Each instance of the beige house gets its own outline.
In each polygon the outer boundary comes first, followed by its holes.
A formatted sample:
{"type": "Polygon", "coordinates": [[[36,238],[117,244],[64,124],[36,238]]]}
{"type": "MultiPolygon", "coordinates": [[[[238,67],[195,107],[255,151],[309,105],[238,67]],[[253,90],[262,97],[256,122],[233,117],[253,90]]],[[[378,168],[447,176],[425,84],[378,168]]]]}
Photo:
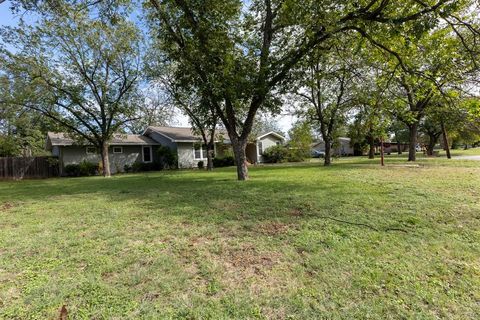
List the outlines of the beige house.
{"type": "Polygon", "coordinates": [[[281,135],[275,132],[271,131],[271,132],[266,133],[259,136],[252,142],[248,144],[246,150],[247,158],[250,163],[260,163],[264,162],[263,156],[263,152],[269,148],[273,146],[282,145],[285,143],[285,138],[281,135]]]}

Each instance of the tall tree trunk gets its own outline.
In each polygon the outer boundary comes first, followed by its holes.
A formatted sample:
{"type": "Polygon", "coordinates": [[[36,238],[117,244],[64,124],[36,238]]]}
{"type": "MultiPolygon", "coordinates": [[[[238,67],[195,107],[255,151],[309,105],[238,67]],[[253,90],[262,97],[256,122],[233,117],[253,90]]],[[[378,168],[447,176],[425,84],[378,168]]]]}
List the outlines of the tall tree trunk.
{"type": "Polygon", "coordinates": [[[385,165],[384,160],[384,145],[383,138],[381,139],[380,148],[381,162],[381,166],[384,166],[385,165]]]}
{"type": "Polygon", "coordinates": [[[375,157],[375,140],[372,134],[368,137],[369,145],[369,159],[374,159],[375,157]]]}
{"type": "Polygon", "coordinates": [[[449,159],[451,159],[451,154],[449,145],[447,132],[444,124],[442,120],[441,126],[444,144],[444,148],[446,152],[448,160],[449,159]]]}
{"type": "Polygon", "coordinates": [[[400,155],[402,154],[402,146],[400,142],[401,141],[397,141],[397,154],[400,155]]]}
{"type": "Polygon", "coordinates": [[[427,147],[427,155],[429,156],[433,156],[435,144],[436,144],[437,140],[435,136],[431,134],[429,134],[429,141],[427,147]]]}
{"type": "Polygon", "coordinates": [[[207,171],[211,171],[213,170],[213,166],[214,148],[214,144],[208,143],[207,146],[207,171]]]}
{"type": "Polygon", "coordinates": [[[326,138],[328,139],[324,139],[325,145],[325,151],[324,162],[324,166],[330,166],[331,164],[331,148],[332,144],[330,139],[326,138]]]}
{"type": "Polygon", "coordinates": [[[237,169],[237,178],[241,181],[248,180],[248,170],[246,152],[247,141],[235,140],[232,139],[232,145],[236,163],[237,169]]]}
{"type": "Polygon", "coordinates": [[[101,155],[103,171],[103,176],[106,177],[111,177],[110,167],[109,160],[109,144],[105,142],[102,145],[101,155]]]}
{"type": "Polygon", "coordinates": [[[408,161],[416,161],[416,151],[417,139],[418,123],[413,123],[408,126],[409,128],[409,150],[408,161]]]}

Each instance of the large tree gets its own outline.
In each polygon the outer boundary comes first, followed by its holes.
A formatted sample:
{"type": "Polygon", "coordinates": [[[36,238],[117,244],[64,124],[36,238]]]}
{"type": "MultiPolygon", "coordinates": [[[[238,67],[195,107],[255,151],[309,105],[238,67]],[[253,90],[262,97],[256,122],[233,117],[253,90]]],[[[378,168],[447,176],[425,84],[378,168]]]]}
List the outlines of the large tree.
{"type": "Polygon", "coordinates": [[[362,36],[375,46],[388,51],[381,43],[388,33],[407,25],[410,29],[424,32],[431,28],[439,18],[439,11],[445,17],[460,9],[454,0],[396,1],[373,0],[355,1],[321,1],[257,0],[246,2],[235,0],[218,1],[212,0],[199,1],[189,0],[148,0],[146,6],[153,35],[158,38],[157,47],[164,53],[165,57],[181,65],[184,73],[191,77],[191,82],[196,84],[214,107],[228,132],[237,162],[237,174],[240,181],[248,178],[245,150],[257,111],[279,108],[275,96],[278,86],[288,80],[292,68],[314,49],[322,47],[327,40],[336,38],[343,33],[353,32],[362,36]]]}
{"type": "MultiPolygon", "coordinates": [[[[325,150],[324,165],[328,167],[331,163],[331,152],[338,130],[345,125],[348,114],[355,104],[357,97],[357,85],[361,80],[361,63],[358,58],[358,50],[351,46],[348,41],[339,41],[333,43],[331,52],[314,51],[306,57],[296,70],[297,88],[294,94],[300,98],[299,114],[312,122],[314,128],[320,133],[325,144],[325,150]]],[[[358,39],[350,37],[350,41],[354,42],[358,39]]]]}
{"type": "Polygon", "coordinates": [[[115,133],[122,129],[134,116],[135,110],[133,101],[137,101],[136,89],[140,74],[140,33],[134,24],[123,18],[125,8],[119,6],[105,14],[99,7],[86,5],[85,1],[70,2],[60,1],[54,6],[34,8],[38,20],[36,24],[29,25],[21,23],[19,27],[4,30],[3,42],[8,45],[1,49],[2,68],[12,85],[10,95],[2,97],[4,103],[17,104],[43,114],[59,123],[70,135],[96,147],[100,151],[104,176],[110,176],[109,153],[109,142],[115,133]],[[15,50],[6,50],[12,46],[15,50]]]}

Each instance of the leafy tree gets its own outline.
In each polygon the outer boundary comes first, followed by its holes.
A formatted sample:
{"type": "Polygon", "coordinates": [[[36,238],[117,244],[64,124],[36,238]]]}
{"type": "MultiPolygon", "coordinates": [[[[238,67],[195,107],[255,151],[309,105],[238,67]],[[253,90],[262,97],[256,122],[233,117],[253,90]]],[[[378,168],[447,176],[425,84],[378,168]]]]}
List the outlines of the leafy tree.
{"type": "MultiPolygon", "coordinates": [[[[295,95],[299,97],[301,102],[299,114],[304,117],[310,120],[320,133],[322,138],[325,143],[325,150],[324,165],[327,166],[331,164],[331,150],[338,131],[345,123],[349,112],[355,104],[356,96],[357,84],[360,80],[360,67],[361,62],[356,59],[357,53],[352,50],[341,44],[333,44],[334,48],[329,53],[315,52],[305,58],[305,62],[300,65],[297,71],[299,74],[296,78],[298,87],[296,90],[295,95]]],[[[356,39],[351,39],[351,41],[356,41],[356,39]]]]}
{"type": "Polygon", "coordinates": [[[437,100],[442,100],[453,87],[460,86],[464,81],[464,75],[468,67],[469,62],[465,60],[461,51],[462,46],[458,38],[452,37],[450,29],[438,29],[422,36],[414,38],[407,35],[402,35],[403,42],[400,38],[391,39],[396,43],[391,46],[397,52],[402,53],[402,58],[398,59],[390,57],[391,71],[386,71],[382,78],[389,80],[390,99],[392,103],[389,107],[396,119],[404,123],[409,128],[409,161],[415,161],[418,132],[419,126],[429,109],[438,105],[437,100]]]}
{"type": "Polygon", "coordinates": [[[289,132],[290,141],[289,142],[289,161],[295,161],[293,162],[303,161],[310,156],[311,148],[311,144],[313,140],[312,136],[312,132],[311,126],[309,122],[304,121],[302,122],[297,122],[292,128],[289,132]]]}
{"type": "Polygon", "coordinates": [[[136,88],[140,74],[140,34],[136,27],[122,16],[127,12],[122,6],[107,15],[101,15],[101,8],[85,5],[84,1],[73,2],[57,1],[55,6],[37,10],[38,23],[32,26],[21,23],[18,28],[5,29],[3,42],[17,49],[10,51],[5,47],[1,50],[2,68],[8,76],[12,89],[9,95],[1,98],[10,104],[16,104],[28,109],[37,111],[60,124],[71,136],[92,144],[101,150],[102,166],[104,176],[110,176],[110,169],[108,157],[109,142],[114,134],[126,125],[135,115],[136,88]]]}
{"type": "Polygon", "coordinates": [[[172,108],[169,96],[163,88],[157,84],[152,84],[139,95],[135,110],[135,115],[132,120],[126,124],[129,131],[136,133],[141,133],[149,126],[167,126],[174,118],[175,110],[172,108]]]}
{"type": "Polygon", "coordinates": [[[405,142],[409,141],[409,135],[408,128],[405,124],[398,120],[394,119],[391,124],[390,129],[389,127],[388,131],[393,134],[393,138],[394,140],[397,144],[397,152],[400,156],[403,153],[401,144],[405,143],[405,142]]]}
{"type": "Polygon", "coordinates": [[[183,76],[188,75],[192,84],[196,84],[215,109],[228,132],[237,161],[237,176],[240,181],[248,178],[245,150],[257,111],[278,111],[279,103],[276,94],[282,84],[287,82],[291,70],[307,55],[330,39],[334,39],[345,33],[357,33],[375,46],[387,50],[381,43],[390,33],[407,25],[410,29],[420,33],[432,28],[439,19],[438,11],[445,17],[461,8],[448,0],[402,1],[332,1],[288,1],[257,0],[246,2],[235,0],[218,1],[212,0],[199,1],[189,0],[149,0],[146,4],[152,34],[159,39],[155,44],[163,53],[166,59],[176,62],[181,68],[183,76]]]}

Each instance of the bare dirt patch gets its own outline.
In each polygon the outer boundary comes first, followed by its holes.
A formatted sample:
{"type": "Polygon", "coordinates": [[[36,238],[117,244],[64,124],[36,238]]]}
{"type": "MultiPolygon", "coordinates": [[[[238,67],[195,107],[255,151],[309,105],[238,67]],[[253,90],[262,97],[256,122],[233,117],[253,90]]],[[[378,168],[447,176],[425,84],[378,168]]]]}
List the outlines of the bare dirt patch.
{"type": "Polygon", "coordinates": [[[279,222],[265,222],[267,223],[263,223],[258,226],[258,231],[262,234],[270,236],[275,236],[277,235],[286,233],[290,229],[290,225],[288,224],[283,223],[279,222]]]}
{"type": "Polygon", "coordinates": [[[5,202],[5,203],[0,204],[0,210],[1,212],[5,212],[13,208],[14,206],[13,204],[9,202],[5,202]]]}

